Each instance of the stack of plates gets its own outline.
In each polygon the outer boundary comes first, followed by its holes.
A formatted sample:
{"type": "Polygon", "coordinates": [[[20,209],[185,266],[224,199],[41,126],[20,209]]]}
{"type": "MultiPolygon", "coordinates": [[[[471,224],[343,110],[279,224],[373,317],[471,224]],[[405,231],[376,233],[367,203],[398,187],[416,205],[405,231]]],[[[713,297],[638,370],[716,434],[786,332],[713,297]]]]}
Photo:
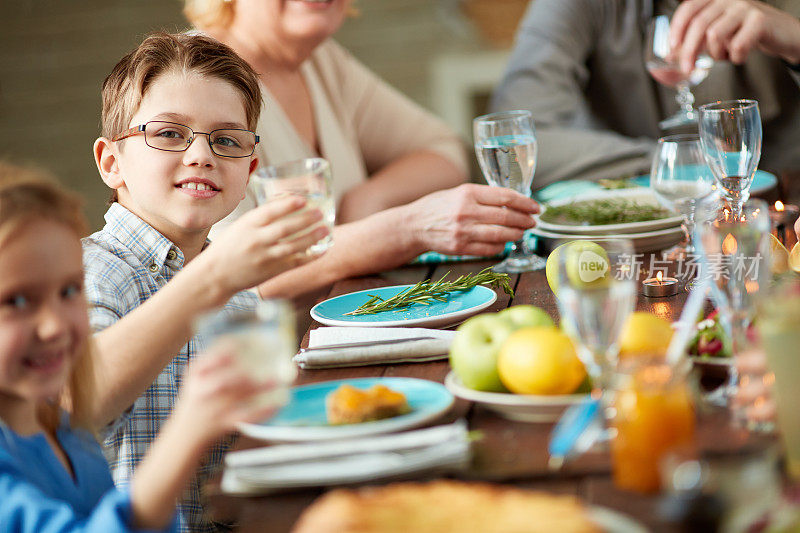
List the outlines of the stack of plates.
{"type": "MultiPolygon", "coordinates": [[[[631,240],[636,252],[641,253],[661,251],[683,241],[682,216],[676,215],[670,217],[651,221],[604,225],[567,225],[548,223],[535,216],[537,224],[530,232],[539,238],[542,247],[549,252],[563,241],[579,239],[591,240],[601,238],[623,238],[631,240]]],[[[627,199],[642,204],[659,205],[657,198],[649,188],[639,188],[605,191],[595,191],[569,198],[552,201],[549,205],[556,206],[587,200],[610,199],[627,199]]]]}

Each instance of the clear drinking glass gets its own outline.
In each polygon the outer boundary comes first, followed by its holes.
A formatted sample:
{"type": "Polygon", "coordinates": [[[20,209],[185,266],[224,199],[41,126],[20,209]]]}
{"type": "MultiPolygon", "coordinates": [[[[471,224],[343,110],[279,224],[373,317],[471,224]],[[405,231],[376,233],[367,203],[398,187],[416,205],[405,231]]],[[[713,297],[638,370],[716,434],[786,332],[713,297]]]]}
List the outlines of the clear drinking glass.
{"type": "MultiPolygon", "coordinates": [[[[477,158],[487,183],[492,186],[509,188],[529,197],[537,160],[537,144],[532,116],[529,111],[520,110],[496,113],[480,116],[473,120],[475,150],[477,158]]],[[[494,267],[496,272],[516,273],[542,269],[545,265],[545,259],[535,255],[526,254],[521,240],[513,244],[511,253],[504,261],[494,267]]]]}
{"type": "Polygon", "coordinates": [[[563,327],[576,343],[579,356],[593,380],[596,388],[605,388],[611,373],[617,366],[619,349],[618,341],[623,325],[634,309],[637,295],[637,282],[634,265],[634,249],[631,241],[624,239],[599,239],[592,241],[576,241],[563,247],[558,258],[558,283],[557,300],[563,327]]]}
{"type": "Polygon", "coordinates": [[[664,206],[680,213],[684,218],[684,229],[687,235],[686,245],[679,245],[665,253],[668,258],[675,260],[679,258],[693,255],[696,251],[693,240],[695,208],[698,202],[706,198],[713,192],[714,178],[705,162],[698,135],[685,134],[669,136],[659,139],[650,174],[650,187],[664,206]]]}
{"type": "Polygon", "coordinates": [[[650,21],[647,32],[647,39],[645,47],[645,65],[651,76],[662,85],[677,89],[676,100],[681,110],[674,115],[660,122],[659,126],[664,130],[677,127],[697,121],[697,114],[693,107],[695,99],[690,88],[702,82],[707,76],[714,62],[712,58],[706,54],[699,54],[696,60],[694,69],[688,74],[682,71],[679,65],[670,58],[669,34],[670,30],[670,19],[666,16],[657,16],[650,21]]]}
{"type": "Polygon", "coordinates": [[[755,100],[734,100],[707,104],[699,107],[699,131],[705,160],[715,177],[720,194],[731,204],[734,216],[738,216],[744,203],[749,197],[749,190],[760,159],[762,142],[762,128],[758,104],[755,100]]]}
{"type": "Polygon", "coordinates": [[[292,359],[297,350],[294,313],[290,304],[283,300],[260,300],[253,309],[234,311],[226,310],[209,313],[199,318],[194,325],[203,349],[211,349],[222,346],[233,351],[237,362],[256,380],[274,379],[278,384],[275,388],[258,396],[254,401],[264,407],[281,407],[289,401],[289,389],[297,374],[297,368],[292,359]]]}
{"type": "MultiPolygon", "coordinates": [[[[767,203],[758,199],[749,200],[741,207],[738,216],[729,201],[713,198],[700,204],[697,214],[696,236],[703,258],[701,275],[710,277],[712,289],[712,297],[719,311],[721,322],[731,337],[734,357],[748,347],[747,330],[756,312],[759,297],[763,297],[771,276],[770,253],[770,222],[767,203]]],[[[720,393],[726,398],[735,393],[737,378],[735,366],[731,366],[729,385],[720,388],[720,393]]]]}
{"type": "MultiPolygon", "coordinates": [[[[321,223],[328,226],[329,233],[306,251],[308,255],[317,255],[323,253],[333,244],[333,228],[335,220],[335,202],[332,191],[330,166],[327,160],[320,158],[308,158],[279,165],[264,167],[257,170],[253,178],[256,192],[257,201],[259,205],[273,199],[285,196],[301,196],[307,199],[307,209],[320,209],[323,213],[323,219],[321,223]]],[[[312,226],[299,233],[306,233],[314,230],[318,226],[312,226]]],[[[296,238],[298,233],[287,238],[296,238]]]]}

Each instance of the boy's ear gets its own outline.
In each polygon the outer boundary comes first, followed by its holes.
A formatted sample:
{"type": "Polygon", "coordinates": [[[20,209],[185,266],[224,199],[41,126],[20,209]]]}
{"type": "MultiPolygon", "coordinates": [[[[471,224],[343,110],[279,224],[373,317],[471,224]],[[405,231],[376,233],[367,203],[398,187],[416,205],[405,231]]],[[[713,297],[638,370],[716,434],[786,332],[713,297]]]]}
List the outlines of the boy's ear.
{"type": "MultiPolygon", "coordinates": [[[[251,161],[249,166],[249,170],[247,178],[246,185],[248,185],[252,174],[258,167],[258,165],[259,161],[257,157],[253,157],[251,161]]],[[[245,187],[245,192],[242,198],[243,200],[246,196],[246,189],[245,187]]]]}
{"type": "Polygon", "coordinates": [[[100,137],[94,142],[93,151],[96,164],[102,179],[109,188],[116,190],[122,187],[124,184],[119,167],[118,155],[116,148],[110,140],[104,137],[100,137]]]}

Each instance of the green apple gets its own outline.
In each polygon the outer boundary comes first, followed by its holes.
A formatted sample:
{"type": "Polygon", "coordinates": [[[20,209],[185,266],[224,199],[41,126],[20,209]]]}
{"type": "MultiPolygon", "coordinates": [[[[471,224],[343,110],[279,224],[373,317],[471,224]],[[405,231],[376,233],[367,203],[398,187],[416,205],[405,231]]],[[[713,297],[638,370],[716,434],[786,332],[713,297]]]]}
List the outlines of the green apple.
{"type": "Polygon", "coordinates": [[[543,310],[532,305],[515,305],[497,313],[497,316],[510,322],[515,329],[526,327],[549,326],[553,327],[554,323],[550,316],[543,310]]]}
{"type": "Polygon", "coordinates": [[[487,313],[470,318],[458,327],[457,332],[450,349],[449,355],[451,367],[466,387],[481,391],[500,392],[508,392],[500,380],[497,369],[497,357],[501,347],[506,339],[515,329],[510,322],[493,313],[487,313]]]}
{"type": "Polygon", "coordinates": [[[559,280],[559,263],[561,255],[567,254],[566,263],[566,272],[571,284],[577,287],[586,288],[595,288],[605,285],[610,268],[608,256],[605,250],[601,246],[594,242],[586,240],[575,240],[561,245],[552,251],[548,257],[546,265],[546,278],[553,293],[557,296],[559,280]]]}

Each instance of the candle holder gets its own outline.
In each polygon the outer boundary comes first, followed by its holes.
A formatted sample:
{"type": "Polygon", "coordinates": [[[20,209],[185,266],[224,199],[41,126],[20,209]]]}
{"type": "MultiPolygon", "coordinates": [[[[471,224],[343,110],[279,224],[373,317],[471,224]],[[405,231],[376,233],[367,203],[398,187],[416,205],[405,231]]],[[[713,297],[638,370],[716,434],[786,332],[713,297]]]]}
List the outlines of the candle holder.
{"type": "Polygon", "coordinates": [[[779,240],[782,244],[786,244],[786,231],[792,229],[796,220],[800,217],[800,207],[790,204],[784,204],[780,201],[776,201],[774,205],[769,207],[769,215],[771,223],[771,231],[779,240]]]}
{"type": "Polygon", "coordinates": [[[666,297],[674,295],[678,293],[678,279],[671,277],[659,277],[648,278],[643,281],[642,291],[645,297],[666,297]]]}

